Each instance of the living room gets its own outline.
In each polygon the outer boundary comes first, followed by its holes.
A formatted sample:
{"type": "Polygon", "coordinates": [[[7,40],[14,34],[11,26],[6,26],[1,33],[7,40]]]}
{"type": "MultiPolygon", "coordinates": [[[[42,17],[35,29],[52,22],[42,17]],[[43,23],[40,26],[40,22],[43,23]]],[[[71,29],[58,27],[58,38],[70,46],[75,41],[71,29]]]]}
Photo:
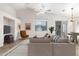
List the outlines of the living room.
{"type": "MultiPolygon", "coordinates": [[[[78,46],[79,47],[78,43],[79,39],[78,37],[79,33],[79,22],[78,18],[79,18],[78,14],[79,10],[78,8],[79,4],[65,3],[9,3],[11,4],[7,3],[2,3],[4,4],[0,4],[0,21],[1,19],[0,24],[1,24],[0,29],[0,47],[4,50],[6,50],[1,47],[5,47],[5,45],[4,43],[9,42],[11,43],[9,43],[6,44],[8,47],[9,48],[9,46],[7,45],[13,46],[10,44],[14,44],[18,39],[22,40],[20,42],[9,49],[5,53],[1,54],[4,56],[15,56],[19,55],[18,56],[22,55],[27,56],[75,56],[79,55],[79,50],[78,46]],[[13,37],[13,40],[14,42],[10,42],[8,39],[5,38],[5,36],[13,37]],[[22,49],[26,49],[27,50],[27,54],[25,51],[25,50],[23,51],[22,49]],[[19,33],[23,31],[26,34],[19,33]],[[22,48],[18,47],[21,46],[22,48]],[[27,38],[26,36],[27,34],[27,38]],[[22,43],[22,47],[21,45],[22,43]],[[27,46],[29,47],[26,47],[27,46]],[[18,51],[20,52],[17,52],[18,51]]],[[[2,51],[1,49],[0,51],[2,51]]]]}

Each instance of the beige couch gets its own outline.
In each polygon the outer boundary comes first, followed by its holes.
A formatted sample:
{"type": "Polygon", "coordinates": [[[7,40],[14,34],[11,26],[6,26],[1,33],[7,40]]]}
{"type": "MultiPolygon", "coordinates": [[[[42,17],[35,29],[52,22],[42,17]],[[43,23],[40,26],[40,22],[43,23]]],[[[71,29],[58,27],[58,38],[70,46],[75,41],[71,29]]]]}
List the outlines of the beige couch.
{"type": "Polygon", "coordinates": [[[51,38],[47,38],[41,37],[43,38],[30,38],[30,43],[50,43],[51,42],[51,38]]]}
{"type": "Polygon", "coordinates": [[[75,44],[73,43],[54,43],[50,41],[52,40],[49,39],[45,40],[47,39],[42,40],[44,39],[34,39],[34,41],[30,40],[30,43],[28,45],[28,55],[31,56],[75,56],[76,55],[76,51],[75,44]],[[37,41],[36,42],[36,40],[37,40],[37,41]],[[41,41],[42,41],[42,42],[41,43],[41,41]],[[48,41],[48,42],[47,43],[47,41],[48,41]]]}

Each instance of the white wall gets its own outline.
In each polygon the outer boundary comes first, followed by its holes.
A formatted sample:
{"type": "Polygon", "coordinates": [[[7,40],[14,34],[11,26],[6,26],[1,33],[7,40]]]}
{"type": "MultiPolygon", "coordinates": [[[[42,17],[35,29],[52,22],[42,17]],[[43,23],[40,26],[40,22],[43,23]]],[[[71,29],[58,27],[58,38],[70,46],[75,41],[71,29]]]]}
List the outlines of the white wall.
{"type": "Polygon", "coordinates": [[[4,22],[4,16],[8,18],[9,18],[9,19],[14,21],[14,26],[13,24],[14,28],[14,40],[15,40],[19,39],[17,37],[19,30],[18,29],[18,25],[21,24],[21,21],[18,19],[14,17],[13,17],[10,15],[4,12],[0,11],[0,47],[3,46],[4,38],[3,30],[4,22]]]}
{"type": "Polygon", "coordinates": [[[3,40],[4,42],[3,38],[4,40],[3,35],[4,37],[3,32],[3,17],[0,12],[0,47],[3,46],[3,40]]]}
{"type": "MultiPolygon", "coordinates": [[[[31,23],[31,30],[29,31],[26,30],[26,31],[31,36],[37,35],[37,36],[44,36],[45,35],[45,33],[49,32],[50,33],[48,28],[53,25],[55,27],[55,21],[57,21],[57,20],[66,21],[66,20],[68,21],[69,19],[65,17],[64,17],[63,16],[59,14],[59,15],[56,15],[56,14],[39,14],[39,15],[37,15],[38,14],[31,10],[20,10],[16,12],[16,15],[18,18],[21,18],[23,23],[23,25],[22,25],[23,27],[26,25],[24,23],[31,23]],[[47,31],[43,31],[43,32],[35,32],[35,21],[38,16],[43,16],[46,20],[47,21],[47,31]],[[23,26],[24,25],[24,26],[23,26]]],[[[55,34],[55,31],[52,33],[55,34]]],[[[71,30],[67,31],[70,32],[71,30]]]]}
{"type": "MultiPolygon", "coordinates": [[[[65,16],[62,14],[41,14],[37,15],[37,13],[31,10],[19,10],[16,12],[16,16],[21,19],[22,19],[22,23],[23,21],[22,27],[26,26],[25,25],[24,23],[31,23],[31,30],[29,31],[26,30],[27,33],[31,36],[38,35],[36,36],[41,36],[45,35],[45,33],[49,32],[50,34],[49,30],[42,32],[35,32],[35,21],[37,17],[41,15],[42,16],[47,20],[47,28],[49,28],[52,24],[55,28],[55,21],[59,21],[57,20],[64,21],[68,21],[68,33],[75,31],[73,32],[79,32],[79,25],[75,23],[77,22],[75,21],[74,25],[71,24],[73,23],[69,21],[72,19],[65,16]]],[[[78,17],[77,19],[73,19],[75,20],[79,21],[78,20],[78,17]]],[[[55,31],[52,33],[55,34],[55,31]]],[[[23,28],[23,30],[24,30],[24,29],[23,28]]]]}

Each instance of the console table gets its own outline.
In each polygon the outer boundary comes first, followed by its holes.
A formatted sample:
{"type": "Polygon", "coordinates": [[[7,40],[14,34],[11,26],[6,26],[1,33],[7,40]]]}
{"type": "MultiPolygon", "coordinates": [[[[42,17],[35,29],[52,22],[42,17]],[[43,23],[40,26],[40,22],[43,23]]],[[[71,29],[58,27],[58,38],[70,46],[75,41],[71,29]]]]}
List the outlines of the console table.
{"type": "Polygon", "coordinates": [[[69,36],[70,34],[73,40],[74,42],[74,39],[77,44],[78,42],[77,37],[79,34],[79,33],[71,32],[73,33],[68,33],[69,36]]]}
{"type": "Polygon", "coordinates": [[[5,35],[4,38],[4,43],[13,43],[14,42],[14,38],[13,35],[5,35]]]}

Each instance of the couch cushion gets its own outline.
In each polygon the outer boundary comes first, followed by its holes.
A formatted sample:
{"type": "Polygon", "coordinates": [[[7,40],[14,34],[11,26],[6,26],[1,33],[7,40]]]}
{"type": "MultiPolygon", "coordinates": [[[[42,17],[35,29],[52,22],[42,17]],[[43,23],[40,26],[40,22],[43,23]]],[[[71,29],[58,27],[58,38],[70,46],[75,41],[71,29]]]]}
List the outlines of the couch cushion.
{"type": "Polygon", "coordinates": [[[74,43],[53,43],[54,52],[54,56],[75,56],[76,54],[76,47],[74,43]]]}
{"type": "Polygon", "coordinates": [[[30,41],[32,43],[50,43],[51,41],[51,39],[49,38],[31,38],[30,41]]]}
{"type": "Polygon", "coordinates": [[[60,38],[55,41],[57,43],[68,43],[68,39],[66,38],[60,38]]]}
{"type": "Polygon", "coordinates": [[[31,56],[51,56],[55,54],[53,54],[52,45],[51,47],[50,43],[32,43],[28,44],[28,55],[31,56]]]}

